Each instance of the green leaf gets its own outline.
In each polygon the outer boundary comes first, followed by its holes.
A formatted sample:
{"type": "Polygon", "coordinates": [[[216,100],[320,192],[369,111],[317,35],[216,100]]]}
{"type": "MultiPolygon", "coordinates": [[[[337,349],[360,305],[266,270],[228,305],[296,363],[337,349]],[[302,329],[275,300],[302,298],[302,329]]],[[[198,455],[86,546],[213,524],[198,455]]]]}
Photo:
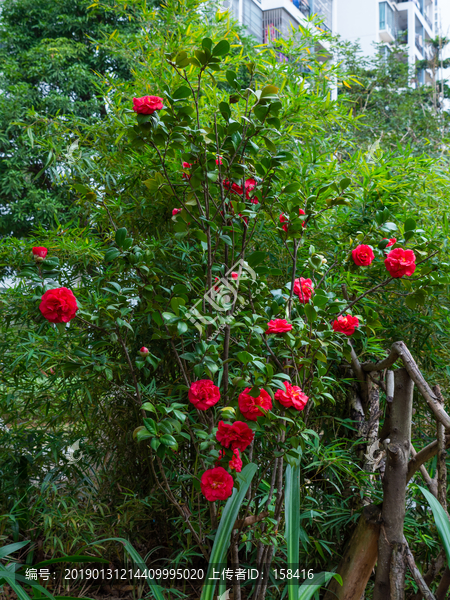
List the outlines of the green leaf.
{"type": "Polygon", "coordinates": [[[115,238],[116,244],[120,247],[122,247],[125,240],[127,236],[127,229],[125,228],[120,228],[116,231],[115,238]]]}
{"type": "Polygon", "coordinates": [[[181,321],[177,323],[177,330],[180,336],[181,335],[182,335],[188,331],[188,327],[187,323],[181,321]]]}
{"type": "Polygon", "coordinates": [[[447,565],[450,566],[450,522],[448,517],[443,508],[436,498],[426,489],[419,486],[418,487],[425,497],[432,510],[436,526],[440,537],[443,544],[447,559],[447,565]]]}
{"type": "Polygon", "coordinates": [[[343,191],[350,185],[351,181],[351,179],[346,177],[347,178],[344,178],[340,181],[339,186],[341,190],[342,191],[343,191]]]}
{"type": "Polygon", "coordinates": [[[116,248],[111,248],[107,250],[107,251],[104,258],[105,262],[110,262],[114,260],[120,255],[120,251],[116,248]]]}
{"type": "Polygon", "coordinates": [[[231,117],[231,110],[229,105],[225,102],[220,102],[219,105],[219,109],[223,117],[224,117],[228,122],[231,117]]]}
{"type": "Polygon", "coordinates": [[[313,322],[316,318],[317,317],[317,313],[314,307],[310,304],[307,304],[304,306],[306,315],[307,316],[309,321],[313,322]]]}
{"type": "Polygon", "coordinates": [[[172,435],[168,434],[163,434],[165,435],[161,436],[160,441],[167,447],[178,449],[178,445],[175,439],[172,435]]]}
{"type": "Polygon", "coordinates": [[[230,50],[230,45],[228,41],[224,40],[222,40],[213,48],[212,53],[213,56],[223,56],[227,54],[230,50]]]}
{"type": "Polygon", "coordinates": [[[408,231],[412,231],[416,229],[416,223],[414,219],[410,218],[408,218],[405,222],[404,226],[405,232],[408,231]]]}
{"type": "Polygon", "coordinates": [[[230,70],[227,70],[226,73],[226,78],[230,86],[236,88],[237,85],[236,78],[237,77],[235,72],[230,70]]]}
{"type": "Polygon", "coordinates": [[[268,138],[264,136],[262,136],[265,144],[270,153],[276,153],[277,151],[277,149],[274,143],[268,138]]]}
{"type": "Polygon", "coordinates": [[[188,54],[184,51],[180,51],[176,56],[175,58],[175,62],[178,67],[182,68],[186,67],[189,63],[188,54]]]}
{"type": "Polygon", "coordinates": [[[135,430],[134,435],[135,438],[138,443],[147,439],[150,439],[154,437],[150,432],[146,430],[144,426],[141,426],[135,430]]]}
{"type": "Polygon", "coordinates": [[[280,89],[273,85],[267,85],[262,89],[260,97],[262,100],[263,98],[276,97],[277,95],[279,90],[280,89]]]}
{"type": "Polygon", "coordinates": [[[203,49],[208,51],[211,52],[212,45],[213,43],[211,39],[209,38],[204,38],[201,43],[203,49]]]}
{"type": "Polygon", "coordinates": [[[266,256],[266,252],[261,251],[257,251],[248,256],[247,261],[249,265],[249,266],[254,267],[260,264],[265,260],[266,256]]]}
{"type": "Polygon", "coordinates": [[[246,364],[252,361],[253,360],[253,356],[249,353],[245,351],[240,351],[242,352],[238,352],[236,356],[237,356],[238,360],[245,364],[246,364]]]}
{"type": "Polygon", "coordinates": [[[334,198],[327,198],[326,200],[326,204],[331,207],[333,206],[344,205],[351,205],[351,203],[349,200],[342,197],[336,197],[334,198]]]}
{"type": "Polygon", "coordinates": [[[224,562],[230,543],[230,536],[239,511],[240,507],[252,480],[258,468],[256,464],[250,463],[244,467],[241,473],[236,477],[239,484],[239,491],[234,487],[232,495],[228,500],[224,508],[217,532],[214,541],[205,581],[209,583],[204,584],[200,600],[213,600],[216,581],[211,579],[212,569],[224,562]]]}
{"type": "Polygon", "coordinates": [[[298,183],[290,183],[282,189],[282,193],[296,193],[300,188],[300,184],[298,183]]]}
{"type": "Polygon", "coordinates": [[[406,297],[405,302],[408,307],[412,309],[415,309],[417,305],[416,299],[415,299],[414,295],[410,295],[406,297]]]}
{"type": "Polygon", "coordinates": [[[152,435],[156,436],[157,434],[157,426],[155,421],[151,418],[146,417],[143,419],[144,425],[146,428],[152,435]]]}
{"type": "Polygon", "coordinates": [[[184,99],[189,97],[193,94],[188,86],[180,86],[173,94],[173,99],[177,100],[184,99]]]}
{"type": "Polygon", "coordinates": [[[228,235],[220,235],[220,238],[226,245],[231,246],[232,246],[233,243],[231,239],[228,235]]]}

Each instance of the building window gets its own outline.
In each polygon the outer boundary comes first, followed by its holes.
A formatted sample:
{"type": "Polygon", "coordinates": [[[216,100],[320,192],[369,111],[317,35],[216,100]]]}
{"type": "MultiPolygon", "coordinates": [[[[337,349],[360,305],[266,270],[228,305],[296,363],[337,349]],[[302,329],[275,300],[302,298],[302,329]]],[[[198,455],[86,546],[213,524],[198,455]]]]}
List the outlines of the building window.
{"type": "Polygon", "coordinates": [[[262,16],[262,10],[251,0],[243,0],[243,23],[247,28],[250,35],[254,36],[258,43],[262,43],[262,33],[263,29],[262,16]]]}
{"type": "Polygon", "coordinates": [[[388,42],[393,42],[395,38],[395,31],[394,12],[388,2],[379,2],[379,26],[380,36],[383,41],[388,42]]]}

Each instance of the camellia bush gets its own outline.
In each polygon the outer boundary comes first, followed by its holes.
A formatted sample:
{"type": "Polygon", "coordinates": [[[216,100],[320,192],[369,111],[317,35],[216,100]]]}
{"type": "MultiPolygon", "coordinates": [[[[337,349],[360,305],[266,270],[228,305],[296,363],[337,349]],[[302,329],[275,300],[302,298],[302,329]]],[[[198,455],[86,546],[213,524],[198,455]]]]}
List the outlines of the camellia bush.
{"type": "MultiPolygon", "coordinates": [[[[3,347],[2,386],[42,400],[58,390],[61,396],[53,423],[64,423],[64,411],[86,402],[96,426],[82,430],[105,444],[120,418],[127,446],[141,448],[130,463],[152,481],[152,501],[165,505],[176,540],[171,559],[177,565],[203,568],[207,578],[190,582],[204,600],[233,586],[234,600],[250,594],[253,599],[310,596],[339,568],[329,592],[359,600],[378,561],[373,597],[385,597],[394,572],[398,589],[417,589],[418,575],[406,579],[402,560],[409,543],[424,564],[440,555],[438,536],[414,549],[418,530],[428,532],[431,522],[419,491],[406,484],[441,449],[435,495],[445,505],[445,434],[450,421],[440,403],[440,391],[432,392],[413,358],[429,377],[430,365],[423,365],[419,340],[424,323],[447,318],[448,265],[445,256],[448,225],[436,226],[435,215],[444,215],[448,180],[430,159],[375,148],[354,148],[350,137],[354,123],[343,101],[331,101],[330,86],[341,80],[338,68],[311,55],[311,47],[329,49],[330,39],[312,22],[287,41],[279,40],[247,52],[228,16],[201,5],[175,2],[145,18],[166,37],[146,37],[135,50],[153,56],[154,68],[149,72],[143,59],[132,87],[114,89],[110,121],[102,130],[84,130],[85,153],[68,176],[88,212],[89,225],[39,233],[32,248],[14,239],[3,241],[2,252],[21,280],[2,294],[3,347]],[[432,443],[426,452],[410,460],[412,388],[403,376],[415,381],[426,402],[417,400],[413,437],[432,443]],[[346,541],[350,539],[352,573],[338,566],[346,541]],[[368,535],[375,555],[361,567],[361,545],[368,535]],[[207,20],[216,19],[216,28],[204,35],[207,20]],[[379,545],[381,523],[388,546],[379,545]],[[415,515],[404,518],[406,501],[415,515]],[[382,516],[373,517],[384,496],[382,516]],[[405,368],[390,369],[401,358],[405,368]]],[[[150,583],[154,597],[164,597],[164,587],[188,591],[175,572],[150,583]]]]}

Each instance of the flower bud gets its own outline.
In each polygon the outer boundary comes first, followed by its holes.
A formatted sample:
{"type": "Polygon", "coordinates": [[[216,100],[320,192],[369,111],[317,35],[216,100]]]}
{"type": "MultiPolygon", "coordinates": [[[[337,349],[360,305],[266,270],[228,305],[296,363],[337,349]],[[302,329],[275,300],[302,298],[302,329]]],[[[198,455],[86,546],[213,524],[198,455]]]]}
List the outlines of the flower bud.
{"type": "Polygon", "coordinates": [[[148,356],[149,354],[149,350],[144,345],[139,351],[139,355],[144,358],[148,356]]]}

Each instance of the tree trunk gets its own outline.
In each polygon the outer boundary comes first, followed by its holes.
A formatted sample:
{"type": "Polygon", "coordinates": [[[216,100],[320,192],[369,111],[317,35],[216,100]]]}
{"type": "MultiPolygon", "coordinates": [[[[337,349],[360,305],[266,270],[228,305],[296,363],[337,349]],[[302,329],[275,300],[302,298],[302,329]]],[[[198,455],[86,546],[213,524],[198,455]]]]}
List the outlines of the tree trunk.
{"type": "Polygon", "coordinates": [[[381,521],[381,507],[376,505],[370,505],[364,507],[356,528],[350,540],[337,570],[343,581],[343,587],[334,579],[331,580],[323,600],[359,600],[364,592],[367,582],[371,575],[377,559],[377,547],[381,521]]]}
{"type": "Polygon", "coordinates": [[[406,370],[402,368],[394,371],[394,396],[391,407],[389,436],[386,440],[387,454],[385,475],[383,481],[383,499],[382,518],[383,522],[378,542],[378,559],[373,600],[398,600],[404,597],[404,581],[403,532],[408,462],[410,450],[413,389],[413,382],[406,370]]]}

